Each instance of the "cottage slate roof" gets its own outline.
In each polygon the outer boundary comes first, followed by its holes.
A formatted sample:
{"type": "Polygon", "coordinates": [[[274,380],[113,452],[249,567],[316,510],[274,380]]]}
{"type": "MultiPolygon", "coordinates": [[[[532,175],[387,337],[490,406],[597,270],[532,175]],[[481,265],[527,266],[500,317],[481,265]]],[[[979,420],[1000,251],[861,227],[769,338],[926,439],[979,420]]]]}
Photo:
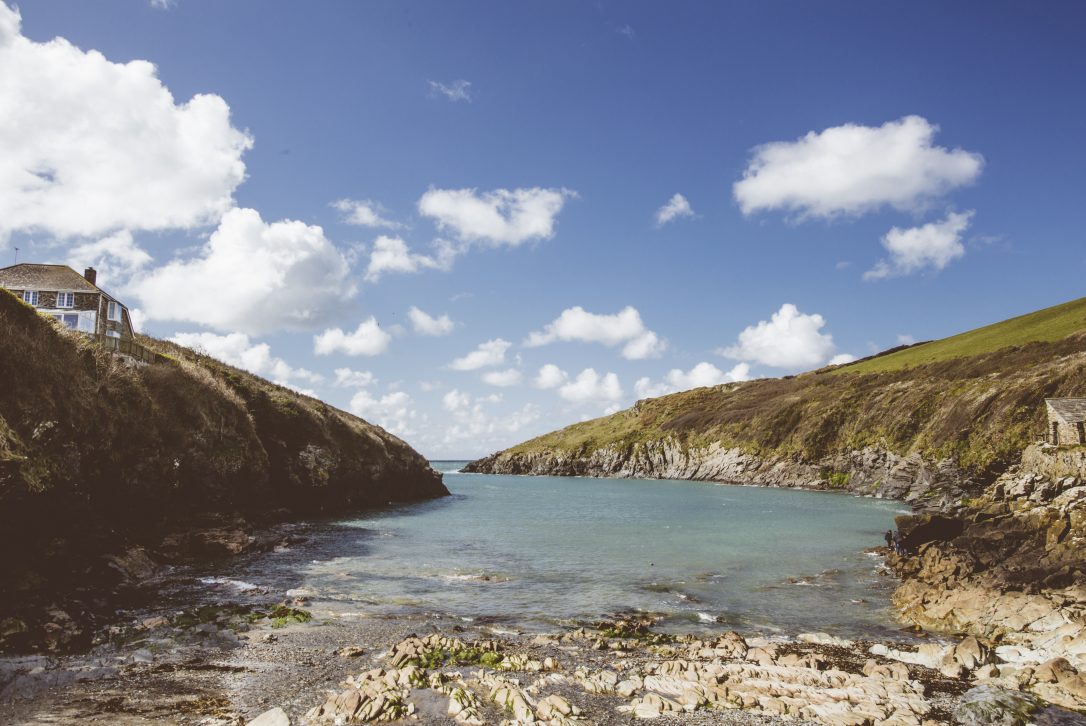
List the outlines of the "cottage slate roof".
{"type": "Polygon", "coordinates": [[[1058,399],[1045,399],[1050,415],[1060,419],[1063,423],[1072,424],[1086,421],[1086,398],[1062,398],[1058,399]]]}
{"type": "Polygon", "coordinates": [[[101,292],[100,288],[86,280],[83,276],[67,265],[20,263],[12,266],[0,269],[0,286],[14,289],[101,292]]]}

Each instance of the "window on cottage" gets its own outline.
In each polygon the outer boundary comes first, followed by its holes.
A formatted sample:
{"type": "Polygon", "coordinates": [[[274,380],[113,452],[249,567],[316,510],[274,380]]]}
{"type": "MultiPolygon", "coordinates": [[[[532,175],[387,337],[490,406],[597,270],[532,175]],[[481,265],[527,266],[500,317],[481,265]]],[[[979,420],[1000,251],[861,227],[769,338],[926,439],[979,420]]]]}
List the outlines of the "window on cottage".
{"type": "Polygon", "coordinates": [[[112,301],[108,303],[107,310],[107,319],[115,321],[121,321],[122,318],[121,313],[121,306],[117,303],[112,301]]]}
{"type": "Polygon", "coordinates": [[[39,291],[25,290],[23,292],[23,301],[28,304],[36,306],[39,304],[39,291]]]}
{"type": "Polygon", "coordinates": [[[120,332],[113,330],[108,330],[106,333],[107,336],[113,338],[121,338],[121,336],[120,332]]]}
{"type": "Polygon", "coordinates": [[[70,308],[74,307],[74,293],[70,292],[62,292],[57,294],[57,308],[70,308]]]}
{"type": "Polygon", "coordinates": [[[79,320],[78,314],[54,314],[53,317],[64,324],[68,328],[74,330],[78,328],[79,320]]]}

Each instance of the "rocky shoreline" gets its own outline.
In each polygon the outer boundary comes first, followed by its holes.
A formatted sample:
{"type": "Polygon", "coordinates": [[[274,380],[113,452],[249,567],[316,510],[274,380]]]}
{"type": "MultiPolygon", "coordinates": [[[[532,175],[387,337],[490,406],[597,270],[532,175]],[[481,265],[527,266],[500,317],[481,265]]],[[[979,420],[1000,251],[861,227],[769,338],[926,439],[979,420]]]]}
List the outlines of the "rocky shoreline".
{"type": "Polygon", "coordinates": [[[840,489],[857,495],[899,498],[914,505],[918,513],[897,518],[907,552],[887,555],[888,565],[902,581],[892,600],[902,620],[927,631],[973,637],[1003,663],[1003,688],[1027,688],[1047,700],[1076,709],[1086,709],[1086,681],[1076,674],[1086,668],[1086,450],[1033,445],[1025,449],[1020,463],[1005,471],[976,496],[977,484],[963,478],[951,462],[925,463],[917,457],[899,457],[869,448],[809,465],[785,459],[761,459],[738,450],[719,449],[687,450],[669,442],[644,444],[621,453],[604,447],[581,459],[558,454],[503,452],[471,464],[466,470],[481,472],[681,478],[815,489],[840,489]]]}
{"type": "Polygon", "coordinates": [[[563,450],[526,451],[506,450],[469,463],[462,471],[469,473],[523,475],[671,479],[805,489],[842,491],[857,495],[901,500],[923,510],[943,510],[955,508],[964,496],[979,486],[950,459],[932,462],[917,454],[901,455],[881,447],[871,446],[809,462],[782,455],[761,456],[740,448],[728,448],[715,441],[704,447],[688,446],[676,439],[666,438],[620,447],[609,445],[586,452],[570,452],[563,450]]]}
{"type": "Polygon", "coordinates": [[[556,726],[633,723],[648,720],[689,725],[808,723],[834,726],[951,723],[1084,723],[1081,715],[1049,705],[1031,693],[1081,677],[1060,663],[1027,669],[1001,660],[999,654],[972,637],[958,643],[932,641],[915,646],[842,640],[819,632],[769,639],[725,630],[693,636],[654,632],[650,621],[626,618],[551,634],[520,634],[440,617],[350,618],[292,608],[275,617],[271,607],[245,612],[223,606],[142,618],[113,629],[110,639],[85,656],[7,658],[0,661],[0,722],[17,724],[72,723],[144,724],[159,723],[216,726],[396,722],[457,725],[538,723],[556,726]]]}

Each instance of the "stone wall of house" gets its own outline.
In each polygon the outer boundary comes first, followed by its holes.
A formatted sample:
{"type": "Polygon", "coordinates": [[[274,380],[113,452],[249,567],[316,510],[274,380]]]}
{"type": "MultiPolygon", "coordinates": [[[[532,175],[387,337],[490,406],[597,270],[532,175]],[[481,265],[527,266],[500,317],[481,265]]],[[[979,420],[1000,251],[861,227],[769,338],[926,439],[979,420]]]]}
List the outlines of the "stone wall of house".
{"type": "Polygon", "coordinates": [[[1050,417],[1045,437],[1048,443],[1059,445],[1067,445],[1086,444],[1086,427],[1082,422],[1074,423],[1067,423],[1054,417],[1050,417]]]}

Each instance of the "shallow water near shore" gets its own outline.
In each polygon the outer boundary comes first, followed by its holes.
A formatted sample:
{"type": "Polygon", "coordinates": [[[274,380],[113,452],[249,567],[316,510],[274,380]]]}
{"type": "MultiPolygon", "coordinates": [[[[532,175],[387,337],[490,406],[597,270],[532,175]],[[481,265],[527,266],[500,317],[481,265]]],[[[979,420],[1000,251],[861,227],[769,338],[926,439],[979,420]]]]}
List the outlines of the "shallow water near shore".
{"type": "Polygon", "coordinates": [[[538,629],[589,622],[621,612],[637,611],[661,616],[661,628],[682,631],[727,627],[768,632],[825,631],[844,636],[891,637],[899,631],[888,605],[895,580],[878,574],[881,558],[863,550],[880,545],[894,515],[907,510],[901,503],[828,493],[670,481],[476,475],[458,473],[463,462],[435,462],[453,496],[420,504],[390,507],[345,521],[312,525],[303,544],[246,558],[199,578],[219,595],[272,593],[307,598],[321,611],[391,615],[432,613],[505,628],[538,629]]]}

